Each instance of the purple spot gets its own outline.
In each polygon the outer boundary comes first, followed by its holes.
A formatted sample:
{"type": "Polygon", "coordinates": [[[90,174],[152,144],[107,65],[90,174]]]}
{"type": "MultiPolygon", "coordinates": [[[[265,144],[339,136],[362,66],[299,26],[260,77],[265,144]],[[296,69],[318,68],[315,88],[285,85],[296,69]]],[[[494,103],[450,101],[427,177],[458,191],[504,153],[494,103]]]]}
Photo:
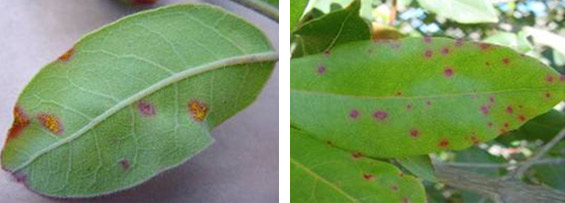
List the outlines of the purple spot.
{"type": "Polygon", "coordinates": [[[411,136],[417,138],[415,137],[419,137],[419,132],[420,134],[419,130],[415,129],[411,129],[410,132],[410,134],[411,136]]]}
{"type": "Polygon", "coordinates": [[[152,104],[148,102],[141,100],[138,103],[138,108],[139,112],[143,115],[149,116],[157,114],[152,104]]]}
{"type": "Polygon", "coordinates": [[[27,175],[24,173],[20,171],[19,171],[12,173],[12,174],[16,182],[21,183],[26,183],[27,181],[27,175]]]}
{"type": "Polygon", "coordinates": [[[565,82],[565,75],[561,75],[560,77],[560,81],[563,82],[565,82]]]}
{"type": "Polygon", "coordinates": [[[488,114],[489,112],[489,107],[488,106],[484,106],[484,105],[480,107],[481,112],[484,114],[488,114]]]}
{"type": "Polygon", "coordinates": [[[514,111],[512,107],[510,106],[509,106],[506,108],[506,112],[510,114],[512,114],[514,111]]]}
{"type": "Polygon", "coordinates": [[[441,49],[441,53],[444,55],[450,54],[449,53],[450,51],[448,47],[444,47],[441,49]]]}
{"type": "Polygon", "coordinates": [[[486,50],[490,48],[492,46],[490,44],[482,43],[478,43],[481,50],[486,50]]]}
{"type": "Polygon", "coordinates": [[[320,74],[320,75],[325,73],[326,69],[324,66],[319,66],[317,72],[318,70],[318,74],[320,74]]]}
{"type": "Polygon", "coordinates": [[[444,71],[444,75],[447,77],[451,77],[453,74],[453,69],[450,67],[446,67],[446,69],[444,71]]]}
{"type": "Polygon", "coordinates": [[[455,46],[458,46],[456,47],[462,46],[464,42],[463,41],[462,39],[457,39],[455,42],[455,46]]]}
{"type": "Polygon", "coordinates": [[[490,103],[494,103],[495,101],[495,100],[494,96],[490,96],[489,99],[489,100],[490,103]]]}
{"type": "Polygon", "coordinates": [[[359,112],[356,110],[352,110],[350,113],[350,117],[355,119],[356,118],[359,116],[359,112]]]}
{"type": "Polygon", "coordinates": [[[382,111],[378,111],[374,113],[374,117],[379,120],[383,120],[387,118],[387,116],[388,116],[386,112],[382,111]]]}
{"type": "Polygon", "coordinates": [[[427,58],[431,58],[433,54],[434,53],[430,50],[426,50],[424,53],[424,56],[427,58]]]}
{"type": "Polygon", "coordinates": [[[119,162],[121,166],[124,170],[128,170],[130,167],[130,162],[129,160],[124,158],[125,159],[120,160],[120,162],[119,162]]]}
{"type": "Polygon", "coordinates": [[[429,36],[425,36],[424,38],[424,42],[427,43],[431,43],[432,42],[432,38],[429,36]]]}

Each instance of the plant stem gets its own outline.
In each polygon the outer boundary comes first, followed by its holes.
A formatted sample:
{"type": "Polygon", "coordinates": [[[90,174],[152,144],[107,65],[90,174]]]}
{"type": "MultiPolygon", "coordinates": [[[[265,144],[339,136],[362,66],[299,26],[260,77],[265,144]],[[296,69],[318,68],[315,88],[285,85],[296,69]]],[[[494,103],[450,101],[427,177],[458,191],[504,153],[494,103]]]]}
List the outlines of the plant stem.
{"type": "MultiPolygon", "coordinates": [[[[526,164],[528,162],[512,163],[503,163],[499,164],[495,163],[473,163],[451,162],[436,162],[436,164],[448,166],[458,167],[475,168],[505,168],[515,166],[521,166],[526,164]]],[[[559,158],[557,159],[545,159],[537,160],[532,162],[533,165],[544,164],[546,164],[565,163],[565,159],[559,158]]]]}
{"type": "Polygon", "coordinates": [[[259,0],[231,0],[248,8],[256,11],[278,23],[279,18],[279,14],[278,9],[275,8],[267,3],[263,2],[259,0]]]}
{"type": "Polygon", "coordinates": [[[519,167],[508,175],[507,178],[511,179],[515,179],[519,180],[528,169],[532,166],[533,166],[535,162],[539,160],[552,148],[562,139],[565,137],[565,128],[564,128],[549,142],[544,145],[536,154],[536,155],[525,162],[519,167]]]}

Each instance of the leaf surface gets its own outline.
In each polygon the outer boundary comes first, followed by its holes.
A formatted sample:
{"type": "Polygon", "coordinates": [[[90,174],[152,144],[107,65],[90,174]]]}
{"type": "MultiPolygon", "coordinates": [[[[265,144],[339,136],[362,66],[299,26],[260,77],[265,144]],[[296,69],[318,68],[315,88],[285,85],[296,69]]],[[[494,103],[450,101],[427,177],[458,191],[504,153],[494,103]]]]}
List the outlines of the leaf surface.
{"type": "Polygon", "coordinates": [[[396,159],[400,164],[411,172],[418,177],[432,182],[438,182],[437,178],[434,171],[433,165],[428,155],[422,155],[418,156],[402,157],[396,159]]]}
{"type": "Polygon", "coordinates": [[[447,1],[439,0],[418,0],[418,3],[424,8],[432,12],[444,17],[455,21],[461,23],[494,23],[498,22],[497,14],[492,2],[489,0],[451,0],[447,1]]]}
{"type": "Polygon", "coordinates": [[[348,7],[328,14],[310,21],[300,26],[294,33],[297,37],[298,46],[297,49],[293,55],[296,57],[324,52],[340,44],[354,41],[367,40],[371,38],[369,26],[359,15],[360,1],[355,1],[348,7]]]}
{"type": "Polygon", "coordinates": [[[303,15],[307,5],[309,1],[307,0],[295,0],[297,1],[293,1],[290,5],[291,6],[290,11],[290,29],[291,33],[293,31],[303,15]]]}
{"type": "Polygon", "coordinates": [[[423,186],[418,180],[411,176],[402,174],[398,168],[388,163],[374,160],[355,153],[349,153],[313,139],[301,131],[291,128],[291,153],[290,157],[291,187],[291,202],[425,202],[425,194],[423,186]]]}
{"type": "Polygon", "coordinates": [[[332,50],[329,54],[319,54],[291,60],[291,124],[324,141],[330,141],[340,148],[361,152],[373,157],[397,157],[419,155],[449,149],[464,149],[476,143],[493,139],[497,136],[520,126],[528,120],[549,110],[565,97],[565,78],[533,58],[519,54],[507,47],[440,38],[406,38],[399,41],[362,41],[345,44],[332,50]]]}
{"type": "Polygon", "coordinates": [[[119,191],[136,185],[167,169],[177,166],[205,148],[213,141],[210,130],[250,104],[257,95],[268,78],[278,57],[261,31],[243,20],[218,8],[204,5],[177,5],[140,13],[127,17],[86,36],[57,60],[43,68],[28,85],[20,96],[14,111],[15,121],[9,133],[2,154],[2,166],[30,189],[46,196],[65,197],[87,197],[119,191]]]}

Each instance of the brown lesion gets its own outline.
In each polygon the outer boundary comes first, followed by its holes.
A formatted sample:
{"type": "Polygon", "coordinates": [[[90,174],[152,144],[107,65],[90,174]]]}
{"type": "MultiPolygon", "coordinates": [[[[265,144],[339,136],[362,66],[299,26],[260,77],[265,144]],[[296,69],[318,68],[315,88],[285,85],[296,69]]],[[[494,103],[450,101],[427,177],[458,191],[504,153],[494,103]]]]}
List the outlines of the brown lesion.
{"type": "Polygon", "coordinates": [[[67,61],[73,56],[74,52],[74,48],[72,48],[70,49],[62,55],[59,58],[59,60],[63,61],[67,61]]]}
{"type": "Polygon", "coordinates": [[[21,133],[23,129],[29,126],[30,122],[29,118],[20,107],[16,105],[13,110],[14,121],[8,133],[7,140],[10,140],[16,137],[21,133]]]}
{"type": "Polygon", "coordinates": [[[208,112],[208,107],[206,104],[195,99],[193,99],[189,101],[187,106],[188,110],[194,119],[198,121],[203,121],[203,120],[206,116],[208,112]]]}
{"type": "Polygon", "coordinates": [[[63,134],[62,133],[64,129],[62,124],[59,118],[53,114],[43,113],[37,116],[38,119],[43,126],[51,132],[57,135],[63,134]]]}

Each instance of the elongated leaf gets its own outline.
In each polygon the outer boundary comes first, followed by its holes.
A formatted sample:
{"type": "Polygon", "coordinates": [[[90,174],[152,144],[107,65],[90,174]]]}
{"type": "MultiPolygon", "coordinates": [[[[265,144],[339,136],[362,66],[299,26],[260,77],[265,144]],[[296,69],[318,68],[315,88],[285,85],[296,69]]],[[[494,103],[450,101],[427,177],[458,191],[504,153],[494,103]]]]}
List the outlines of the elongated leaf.
{"type": "Polygon", "coordinates": [[[425,195],[423,186],[418,180],[411,176],[402,174],[396,167],[388,163],[366,158],[356,153],[350,153],[331,147],[331,143],[325,146],[322,142],[314,140],[302,132],[291,128],[291,202],[425,202],[425,195]]]}
{"type": "Polygon", "coordinates": [[[430,159],[428,155],[422,155],[420,156],[403,157],[395,159],[400,163],[400,164],[411,172],[418,177],[432,182],[436,182],[438,181],[436,176],[435,175],[433,166],[430,159]]]}
{"type": "Polygon", "coordinates": [[[367,41],[349,43],[334,49],[328,54],[320,54],[291,60],[291,124],[311,134],[321,140],[329,141],[341,148],[358,151],[374,157],[392,157],[418,155],[448,149],[463,149],[482,141],[490,140],[503,133],[518,127],[528,120],[550,109],[565,97],[565,78],[546,66],[527,56],[520,55],[507,47],[440,38],[406,38],[400,41],[371,42],[367,41]]]}
{"type": "Polygon", "coordinates": [[[290,5],[291,6],[290,11],[290,31],[292,32],[295,28],[304,13],[305,9],[308,4],[309,1],[307,0],[295,0],[297,1],[293,1],[290,5]]]}
{"type": "Polygon", "coordinates": [[[68,52],[41,70],[21,94],[14,111],[15,121],[8,135],[2,154],[2,167],[12,173],[32,190],[47,196],[68,197],[83,197],[109,193],[134,186],[165,170],[180,164],[202,150],[213,141],[209,131],[252,102],[269,76],[277,57],[271,50],[269,42],[258,29],[235,16],[217,8],[204,5],[178,5],[141,13],[123,19],[84,37],[68,52]]]}
{"type": "Polygon", "coordinates": [[[328,50],[337,45],[349,42],[370,39],[371,35],[368,24],[359,16],[360,1],[354,1],[348,8],[336,11],[305,23],[294,32],[298,39],[297,41],[299,45],[294,55],[295,57],[319,53],[328,50]]]}
{"type": "Polygon", "coordinates": [[[497,13],[490,0],[451,0],[447,1],[439,0],[418,0],[418,3],[424,8],[432,12],[460,23],[494,23],[498,22],[497,13]]]}

